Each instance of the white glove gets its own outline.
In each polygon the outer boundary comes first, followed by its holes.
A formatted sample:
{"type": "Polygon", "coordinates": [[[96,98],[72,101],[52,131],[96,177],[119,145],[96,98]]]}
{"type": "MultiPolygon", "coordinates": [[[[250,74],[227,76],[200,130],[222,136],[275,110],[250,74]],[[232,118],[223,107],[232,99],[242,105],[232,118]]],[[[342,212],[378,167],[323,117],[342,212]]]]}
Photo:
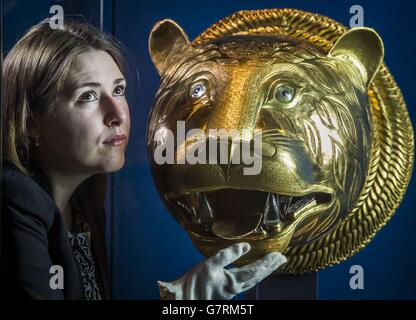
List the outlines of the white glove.
{"type": "Polygon", "coordinates": [[[278,252],[274,252],[270,253],[250,264],[239,268],[225,269],[225,267],[238,259],[250,250],[250,245],[247,243],[237,243],[220,251],[214,256],[199,264],[177,280],[172,282],[166,282],[158,281],[161,299],[192,300],[231,299],[236,295],[250,289],[282,265],[287,262],[286,257],[278,252]]]}

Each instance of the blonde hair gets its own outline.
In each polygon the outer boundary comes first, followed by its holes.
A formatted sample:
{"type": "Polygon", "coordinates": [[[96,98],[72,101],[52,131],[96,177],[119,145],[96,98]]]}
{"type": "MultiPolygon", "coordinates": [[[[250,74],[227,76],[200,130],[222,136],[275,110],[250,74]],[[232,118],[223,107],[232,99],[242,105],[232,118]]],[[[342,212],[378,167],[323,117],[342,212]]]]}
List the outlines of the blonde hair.
{"type": "Polygon", "coordinates": [[[65,80],[76,56],[91,49],[103,50],[110,54],[122,72],[124,71],[124,64],[119,43],[109,36],[97,30],[89,24],[75,21],[65,21],[63,29],[51,29],[48,19],[32,27],[27,32],[8,53],[3,64],[4,96],[2,112],[3,116],[2,158],[11,162],[24,173],[29,174],[31,162],[31,147],[33,143],[33,139],[29,137],[28,124],[33,114],[46,115],[53,109],[55,99],[61,92],[65,80]]]}

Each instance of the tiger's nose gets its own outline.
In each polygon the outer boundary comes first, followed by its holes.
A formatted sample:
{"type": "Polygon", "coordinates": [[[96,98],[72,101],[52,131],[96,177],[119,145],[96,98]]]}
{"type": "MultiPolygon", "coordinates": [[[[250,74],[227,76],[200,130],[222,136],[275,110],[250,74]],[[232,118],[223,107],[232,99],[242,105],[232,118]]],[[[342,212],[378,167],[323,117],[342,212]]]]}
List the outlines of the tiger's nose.
{"type": "Polygon", "coordinates": [[[235,130],[239,132],[243,140],[251,140],[257,121],[259,108],[255,102],[258,93],[253,87],[252,79],[257,70],[255,67],[250,67],[232,66],[227,69],[229,82],[223,93],[218,97],[218,101],[212,106],[205,130],[207,132],[211,129],[232,131],[230,130],[235,130]]]}

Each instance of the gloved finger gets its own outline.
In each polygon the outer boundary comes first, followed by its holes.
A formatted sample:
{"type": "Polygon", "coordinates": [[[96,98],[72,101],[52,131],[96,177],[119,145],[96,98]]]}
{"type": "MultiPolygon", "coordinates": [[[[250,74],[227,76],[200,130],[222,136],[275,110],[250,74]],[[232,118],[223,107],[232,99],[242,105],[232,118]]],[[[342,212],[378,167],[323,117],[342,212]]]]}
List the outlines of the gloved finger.
{"type": "Polygon", "coordinates": [[[238,280],[236,274],[232,271],[235,269],[223,269],[224,275],[226,279],[224,286],[224,292],[232,296],[236,295],[242,292],[242,284],[246,284],[245,283],[238,280]]]}
{"type": "Polygon", "coordinates": [[[282,265],[287,262],[286,257],[280,253],[276,252],[272,252],[259,259],[252,263],[248,265],[238,268],[229,269],[228,271],[233,274],[236,282],[240,283],[241,289],[243,291],[247,290],[252,287],[265,278],[282,265]]]}
{"type": "Polygon", "coordinates": [[[214,267],[224,268],[226,266],[230,264],[248,252],[251,248],[249,243],[242,242],[240,243],[234,244],[226,248],[221,250],[216,254],[212,257],[207,260],[206,263],[214,267]]]}

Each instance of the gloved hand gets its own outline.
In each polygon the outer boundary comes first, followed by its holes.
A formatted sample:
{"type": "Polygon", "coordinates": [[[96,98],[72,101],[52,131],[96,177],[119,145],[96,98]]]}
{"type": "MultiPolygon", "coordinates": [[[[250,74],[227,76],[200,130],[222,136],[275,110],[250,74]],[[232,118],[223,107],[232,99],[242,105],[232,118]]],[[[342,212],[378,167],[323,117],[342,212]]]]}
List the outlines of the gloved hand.
{"type": "Polygon", "coordinates": [[[247,253],[250,249],[249,243],[237,243],[220,251],[214,256],[199,264],[177,280],[172,282],[166,282],[158,281],[160,293],[162,299],[189,300],[231,299],[236,295],[250,289],[278,268],[287,261],[286,257],[280,253],[276,252],[270,253],[250,264],[242,267],[237,268],[225,269],[225,267],[247,253]]]}

